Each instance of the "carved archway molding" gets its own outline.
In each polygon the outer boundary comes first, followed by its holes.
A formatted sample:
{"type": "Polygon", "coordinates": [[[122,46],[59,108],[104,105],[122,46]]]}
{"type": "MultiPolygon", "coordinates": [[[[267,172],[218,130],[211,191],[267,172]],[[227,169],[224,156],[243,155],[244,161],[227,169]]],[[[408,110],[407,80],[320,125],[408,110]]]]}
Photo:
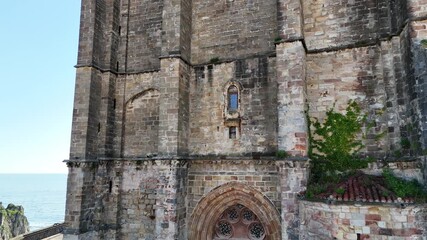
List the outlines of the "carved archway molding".
{"type": "Polygon", "coordinates": [[[211,240],[214,233],[215,224],[223,212],[233,205],[240,204],[246,207],[256,214],[265,229],[266,235],[266,240],[281,240],[281,227],[280,214],[269,199],[256,189],[239,182],[229,182],[214,189],[201,199],[193,211],[189,223],[189,240],[211,240]]]}

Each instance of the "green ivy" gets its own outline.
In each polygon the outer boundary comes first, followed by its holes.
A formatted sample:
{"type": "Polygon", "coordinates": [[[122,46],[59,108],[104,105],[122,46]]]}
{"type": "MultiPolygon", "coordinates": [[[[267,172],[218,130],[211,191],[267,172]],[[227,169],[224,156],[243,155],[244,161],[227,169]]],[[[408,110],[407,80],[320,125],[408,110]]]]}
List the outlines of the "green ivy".
{"type": "Polygon", "coordinates": [[[350,171],[366,167],[369,162],[368,160],[359,158],[358,154],[364,146],[358,135],[362,132],[362,128],[366,122],[366,115],[361,112],[361,109],[355,101],[350,101],[346,109],[346,113],[344,114],[337,112],[332,108],[326,112],[326,117],[322,123],[316,118],[308,118],[309,128],[314,127],[314,130],[310,129],[309,139],[310,143],[309,155],[312,160],[312,168],[311,181],[318,182],[335,182],[340,180],[339,173],[347,173],[350,171]]]}
{"type": "Polygon", "coordinates": [[[423,188],[416,180],[408,181],[395,177],[390,169],[384,169],[382,174],[385,180],[385,182],[388,188],[394,192],[399,197],[414,197],[416,202],[425,202],[427,199],[427,194],[423,189],[423,188]]]}
{"type": "Polygon", "coordinates": [[[276,157],[280,159],[283,159],[289,157],[289,155],[286,151],[282,150],[278,150],[276,153],[276,157]]]}
{"type": "Polygon", "coordinates": [[[212,64],[216,64],[220,62],[220,61],[219,57],[215,57],[211,58],[209,62],[212,64]]]}

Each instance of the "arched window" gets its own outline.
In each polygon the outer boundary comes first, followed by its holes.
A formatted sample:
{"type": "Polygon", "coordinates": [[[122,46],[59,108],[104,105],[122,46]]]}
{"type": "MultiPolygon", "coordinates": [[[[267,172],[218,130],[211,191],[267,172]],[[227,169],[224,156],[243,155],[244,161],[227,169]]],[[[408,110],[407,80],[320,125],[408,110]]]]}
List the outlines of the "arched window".
{"type": "Polygon", "coordinates": [[[238,110],[238,89],[235,85],[231,85],[228,89],[227,91],[228,101],[228,111],[230,112],[234,112],[238,110]]]}

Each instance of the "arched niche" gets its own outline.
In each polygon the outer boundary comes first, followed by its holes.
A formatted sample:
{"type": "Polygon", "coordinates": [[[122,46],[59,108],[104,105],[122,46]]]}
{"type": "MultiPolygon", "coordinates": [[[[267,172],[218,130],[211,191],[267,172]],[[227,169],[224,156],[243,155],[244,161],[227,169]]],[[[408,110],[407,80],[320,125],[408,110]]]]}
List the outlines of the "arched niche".
{"type": "Polygon", "coordinates": [[[150,88],[135,95],[127,101],[125,107],[124,142],[124,157],[145,157],[157,154],[158,148],[159,115],[159,102],[160,94],[157,89],[150,88]]]}
{"type": "MultiPolygon", "coordinates": [[[[218,224],[224,216],[227,210],[231,209],[236,206],[242,206],[252,212],[256,217],[256,222],[262,226],[265,235],[259,239],[268,240],[277,240],[281,239],[281,229],[280,214],[271,202],[259,191],[242,183],[236,182],[230,182],[214,189],[199,201],[191,216],[189,224],[189,239],[200,240],[214,240],[217,235],[218,224]]],[[[247,239],[251,239],[249,236],[247,239]]]]}

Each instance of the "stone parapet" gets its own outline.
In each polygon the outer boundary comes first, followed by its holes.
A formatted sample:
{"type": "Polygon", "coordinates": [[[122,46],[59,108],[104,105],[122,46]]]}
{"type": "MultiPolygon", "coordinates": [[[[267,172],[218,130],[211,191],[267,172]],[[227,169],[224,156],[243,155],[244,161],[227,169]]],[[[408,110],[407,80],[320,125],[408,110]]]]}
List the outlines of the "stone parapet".
{"type": "Polygon", "coordinates": [[[340,239],[345,240],[368,239],[382,239],[386,240],[397,239],[421,239],[427,235],[427,216],[426,205],[412,205],[403,207],[394,205],[337,205],[329,205],[324,203],[304,201],[300,201],[299,205],[301,226],[300,227],[300,238],[307,239],[340,239]]]}

